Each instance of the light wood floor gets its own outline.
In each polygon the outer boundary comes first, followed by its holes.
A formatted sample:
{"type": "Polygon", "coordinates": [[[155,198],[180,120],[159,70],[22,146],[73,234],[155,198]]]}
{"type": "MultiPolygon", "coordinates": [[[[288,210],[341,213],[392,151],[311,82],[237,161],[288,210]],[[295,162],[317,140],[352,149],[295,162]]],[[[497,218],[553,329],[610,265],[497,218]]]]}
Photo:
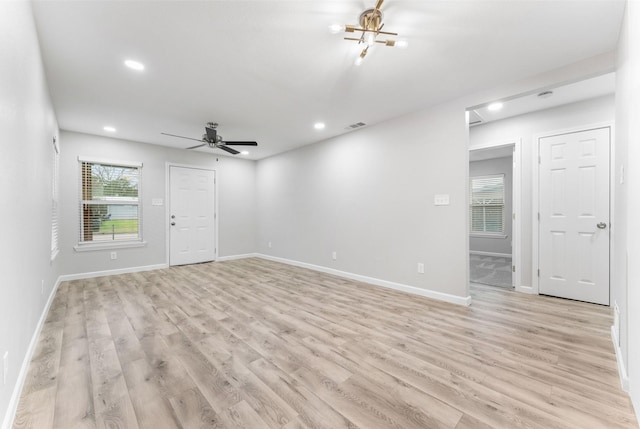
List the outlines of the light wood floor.
{"type": "Polygon", "coordinates": [[[530,296],[484,286],[472,286],[472,307],[452,305],[259,259],[246,259],[62,283],[59,289],[36,348],[13,428],[237,428],[475,428],[638,428],[629,400],[620,387],[610,335],[611,313],[609,308],[553,298],[530,296]]]}

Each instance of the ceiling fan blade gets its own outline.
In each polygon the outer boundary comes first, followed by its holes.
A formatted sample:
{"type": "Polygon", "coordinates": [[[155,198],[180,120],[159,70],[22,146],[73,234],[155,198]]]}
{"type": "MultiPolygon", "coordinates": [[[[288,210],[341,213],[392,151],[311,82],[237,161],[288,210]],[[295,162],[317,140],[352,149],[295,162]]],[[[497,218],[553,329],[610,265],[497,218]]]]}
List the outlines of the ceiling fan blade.
{"type": "Polygon", "coordinates": [[[228,145],[237,145],[252,146],[256,146],[258,145],[257,142],[253,141],[224,141],[223,144],[228,145]]]}
{"type": "Polygon", "coordinates": [[[215,146],[218,148],[228,152],[234,155],[236,155],[240,153],[240,152],[232,148],[227,147],[224,145],[217,145],[219,146],[215,146]]]}
{"type": "Polygon", "coordinates": [[[216,129],[208,127],[205,127],[206,131],[207,139],[212,142],[216,142],[217,140],[217,133],[216,129]]]}
{"type": "Polygon", "coordinates": [[[160,134],[165,135],[179,138],[192,140],[202,142],[202,139],[198,139],[187,137],[176,135],[171,134],[167,133],[162,133],[160,134]]]}
{"type": "Polygon", "coordinates": [[[186,148],[187,149],[193,149],[201,147],[207,145],[207,143],[203,143],[203,144],[198,145],[186,148]]]}

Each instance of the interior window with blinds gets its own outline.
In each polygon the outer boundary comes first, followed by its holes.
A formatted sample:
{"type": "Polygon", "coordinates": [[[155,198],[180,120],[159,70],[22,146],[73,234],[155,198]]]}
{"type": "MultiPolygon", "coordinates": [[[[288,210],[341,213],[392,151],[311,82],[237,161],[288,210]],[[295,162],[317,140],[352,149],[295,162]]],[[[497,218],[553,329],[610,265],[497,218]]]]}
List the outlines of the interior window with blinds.
{"type": "Polygon", "coordinates": [[[504,235],[504,218],[505,200],[504,175],[492,175],[490,176],[471,177],[470,182],[470,234],[496,235],[504,235]]]}
{"type": "Polygon", "coordinates": [[[105,243],[141,241],[140,178],[141,164],[121,164],[109,162],[92,162],[80,159],[81,200],[80,209],[80,244],[95,243],[105,243]]]}

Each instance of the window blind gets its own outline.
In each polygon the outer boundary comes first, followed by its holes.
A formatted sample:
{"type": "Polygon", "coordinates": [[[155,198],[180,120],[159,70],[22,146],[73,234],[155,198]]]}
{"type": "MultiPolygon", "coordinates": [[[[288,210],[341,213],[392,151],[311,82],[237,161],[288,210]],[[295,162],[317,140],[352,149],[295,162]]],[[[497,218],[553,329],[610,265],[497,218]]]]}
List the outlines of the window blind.
{"type": "Polygon", "coordinates": [[[140,165],[118,165],[113,163],[85,161],[80,160],[81,195],[80,212],[80,244],[129,241],[141,241],[140,226],[140,165]]]}
{"type": "Polygon", "coordinates": [[[470,185],[470,229],[471,233],[504,234],[504,175],[491,175],[493,176],[472,177],[470,185]]]}
{"type": "Polygon", "coordinates": [[[59,249],[59,222],[58,218],[59,214],[59,167],[59,147],[57,143],[56,137],[53,137],[52,152],[52,192],[51,196],[52,200],[51,235],[51,259],[53,260],[57,254],[59,249]]]}

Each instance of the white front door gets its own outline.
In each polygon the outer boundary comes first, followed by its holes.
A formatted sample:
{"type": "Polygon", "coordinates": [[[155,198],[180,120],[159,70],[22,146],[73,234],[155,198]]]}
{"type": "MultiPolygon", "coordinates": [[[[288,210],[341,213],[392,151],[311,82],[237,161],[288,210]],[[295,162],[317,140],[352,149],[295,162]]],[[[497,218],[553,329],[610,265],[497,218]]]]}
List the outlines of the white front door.
{"type": "Polygon", "coordinates": [[[216,254],[215,243],[215,172],[211,170],[170,166],[170,240],[169,265],[180,265],[211,261],[215,259],[216,254]]]}
{"type": "Polygon", "coordinates": [[[539,237],[539,293],[554,296],[601,304],[609,305],[609,170],[610,128],[609,127],[539,138],[540,172],[539,211],[540,218],[539,237]]]}

